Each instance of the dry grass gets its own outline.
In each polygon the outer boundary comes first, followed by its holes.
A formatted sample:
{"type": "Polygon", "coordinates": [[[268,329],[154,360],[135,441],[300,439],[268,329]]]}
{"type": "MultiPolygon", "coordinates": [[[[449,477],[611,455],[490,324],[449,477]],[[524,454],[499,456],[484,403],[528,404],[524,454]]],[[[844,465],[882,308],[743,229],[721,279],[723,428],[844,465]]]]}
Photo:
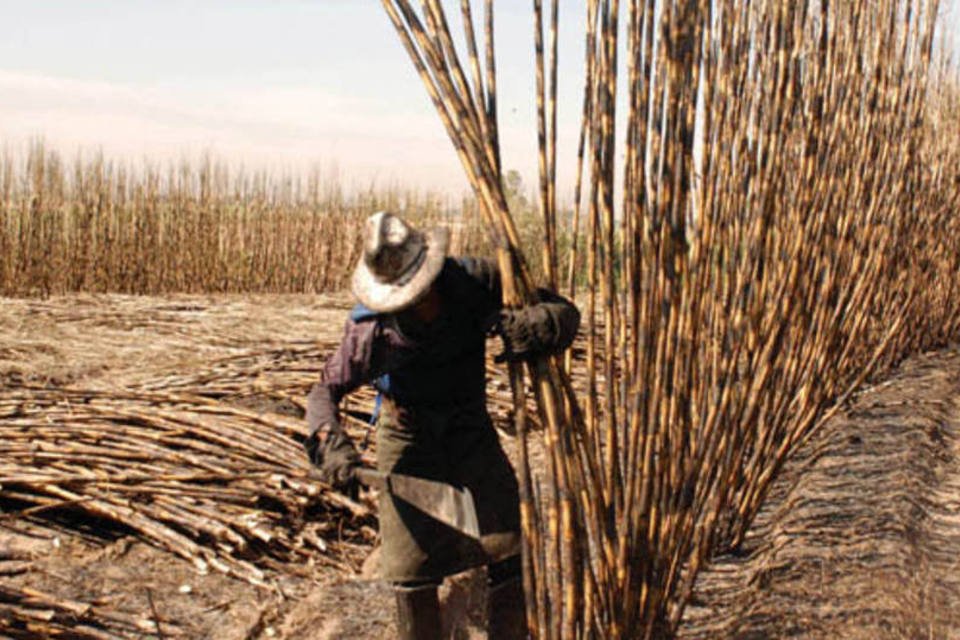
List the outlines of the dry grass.
{"type": "Polygon", "coordinates": [[[359,255],[359,240],[363,220],[376,210],[389,209],[406,216],[418,225],[448,224],[454,228],[454,250],[466,252],[484,251],[470,201],[459,202],[438,194],[391,188],[348,189],[335,178],[326,179],[318,173],[301,176],[249,174],[209,161],[166,168],[119,165],[97,156],[68,163],[59,155],[36,143],[24,155],[0,155],[0,295],[48,295],[74,291],[149,294],[173,292],[322,292],[339,290],[344,286],[359,255]]]}

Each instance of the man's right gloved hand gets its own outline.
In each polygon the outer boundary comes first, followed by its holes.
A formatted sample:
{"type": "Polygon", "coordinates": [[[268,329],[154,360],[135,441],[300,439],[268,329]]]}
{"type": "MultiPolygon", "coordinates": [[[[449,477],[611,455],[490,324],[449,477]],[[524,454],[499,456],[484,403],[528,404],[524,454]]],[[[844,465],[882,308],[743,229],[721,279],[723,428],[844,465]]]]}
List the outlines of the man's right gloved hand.
{"type": "Polygon", "coordinates": [[[322,427],[310,436],[304,444],[310,461],[317,467],[321,479],[337,489],[345,492],[351,490],[356,484],[355,472],[361,463],[359,454],[339,423],[334,423],[322,427]]]}

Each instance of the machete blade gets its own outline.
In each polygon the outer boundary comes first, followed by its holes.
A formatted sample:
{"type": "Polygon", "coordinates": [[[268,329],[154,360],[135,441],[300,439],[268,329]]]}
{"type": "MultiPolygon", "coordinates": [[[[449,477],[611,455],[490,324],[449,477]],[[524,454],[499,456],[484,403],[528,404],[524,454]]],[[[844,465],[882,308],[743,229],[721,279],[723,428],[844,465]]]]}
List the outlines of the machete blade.
{"type": "Polygon", "coordinates": [[[391,493],[445,524],[473,538],[480,538],[480,533],[475,504],[471,493],[466,487],[459,489],[449,484],[400,474],[391,474],[387,477],[391,493]]]}
{"type": "Polygon", "coordinates": [[[480,531],[476,508],[472,494],[466,487],[458,488],[446,483],[395,473],[385,474],[364,468],[358,475],[363,484],[386,490],[396,497],[401,499],[446,525],[475,539],[480,539],[480,531]]]}

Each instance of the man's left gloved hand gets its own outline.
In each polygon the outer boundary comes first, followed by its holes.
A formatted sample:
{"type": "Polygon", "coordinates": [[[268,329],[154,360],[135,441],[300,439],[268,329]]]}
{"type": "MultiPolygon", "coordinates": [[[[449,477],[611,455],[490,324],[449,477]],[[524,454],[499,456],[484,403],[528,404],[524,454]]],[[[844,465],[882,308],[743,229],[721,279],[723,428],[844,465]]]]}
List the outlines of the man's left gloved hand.
{"type": "Polygon", "coordinates": [[[545,309],[538,305],[531,305],[518,309],[505,309],[500,312],[499,331],[504,341],[505,352],[498,359],[502,361],[528,361],[551,351],[554,345],[556,332],[553,321],[545,309]]]}
{"type": "Polygon", "coordinates": [[[571,345],[576,335],[580,320],[580,313],[570,301],[547,289],[538,289],[537,294],[540,302],[517,309],[501,309],[497,328],[503,339],[505,350],[503,354],[497,357],[497,361],[528,361],[544,355],[560,353],[571,345]]]}
{"type": "Polygon", "coordinates": [[[357,481],[354,473],[361,463],[359,454],[351,441],[339,424],[324,426],[305,441],[305,446],[309,459],[317,468],[321,479],[337,489],[349,493],[355,488],[357,481]]]}

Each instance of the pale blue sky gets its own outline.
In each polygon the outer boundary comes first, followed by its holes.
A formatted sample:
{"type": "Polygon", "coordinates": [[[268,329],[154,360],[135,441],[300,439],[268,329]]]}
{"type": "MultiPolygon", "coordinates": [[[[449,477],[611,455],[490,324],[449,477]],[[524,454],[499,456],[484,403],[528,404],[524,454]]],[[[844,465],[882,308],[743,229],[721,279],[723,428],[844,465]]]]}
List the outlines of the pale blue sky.
{"type": "MultiPolygon", "coordinates": [[[[458,192],[466,188],[460,165],[379,0],[192,0],[0,0],[0,141],[16,150],[35,135],[67,153],[101,147],[108,156],[134,160],[190,158],[206,151],[236,164],[297,170],[316,165],[337,170],[344,183],[394,182],[458,192]]],[[[529,0],[500,0],[497,4],[502,137],[505,167],[519,169],[529,185],[535,184],[536,168],[533,92],[532,17],[529,0]]],[[[581,99],[583,1],[561,0],[560,180],[570,183],[581,99]]],[[[960,26],[960,16],[953,14],[947,23],[960,26]]]]}
{"type": "MultiPolygon", "coordinates": [[[[419,80],[378,0],[187,1],[181,0],[1,1],[0,11],[0,138],[15,147],[32,136],[42,135],[50,145],[70,151],[101,146],[108,156],[164,158],[192,157],[207,150],[234,163],[297,169],[318,164],[329,170],[335,166],[346,182],[395,181],[457,192],[466,188],[460,165],[419,80]]],[[[536,163],[533,95],[532,16],[528,2],[514,0],[497,2],[502,131],[506,166],[521,169],[530,185],[535,182],[536,163]]],[[[560,144],[573,150],[582,79],[582,10],[577,0],[563,1],[565,41],[561,115],[565,136],[560,144]]]]}

